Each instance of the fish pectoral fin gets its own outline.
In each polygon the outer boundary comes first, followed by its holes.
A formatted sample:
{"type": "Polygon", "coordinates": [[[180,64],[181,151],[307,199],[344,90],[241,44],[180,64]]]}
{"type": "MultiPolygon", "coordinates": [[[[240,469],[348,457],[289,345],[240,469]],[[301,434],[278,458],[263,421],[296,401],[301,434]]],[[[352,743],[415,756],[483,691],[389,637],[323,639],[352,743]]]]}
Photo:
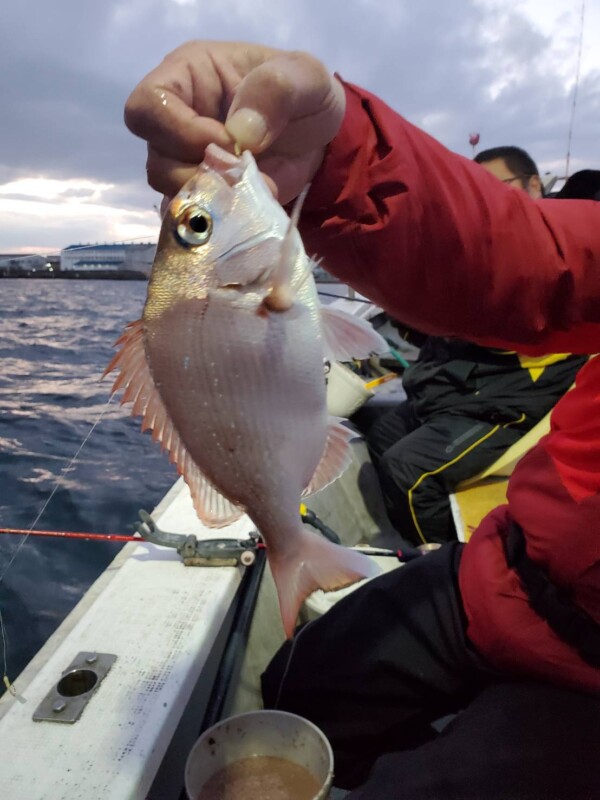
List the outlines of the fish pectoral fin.
{"type": "Polygon", "coordinates": [[[222,496],[200,471],[185,447],[170,417],[152,377],[144,349],[144,327],[141,319],[127,325],[123,334],[116,342],[121,348],[105,370],[103,377],[114,370],[120,371],[112,386],[111,395],[121,389],[125,390],[120,400],[121,405],[132,403],[131,416],[142,416],[142,430],[151,429],[153,440],[159,442],[161,449],[168,451],[171,463],[175,463],[179,472],[189,486],[195,510],[202,522],[209,527],[222,527],[234,521],[243,515],[244,511],[222,496]]]}
{"type": "Polygon", "coordinates": [[[324,488],[338,478],[352,462],[352,453],[350,443],[355,434],[337,418],[331,417],[329,426],[327,440],[323,454],[312,478],[302,494],[303,498],[324,488]]]}
{"type": "Polygon", "coordinates": [[[381,335],[377,333],[367,321],[330,306],[322,306],[321,311],[321,317],[326,355],[331,360],[346,361],[367,358],[373,354],[386,353],[390,348],[381,335]]]}
{"type": "Polygon", "coordinates": [[[282,619],[285,633],[288,638],[292,637],[299,612],[303,602],[314,590],[332,591],[346,587],[362,579],[376,576],[380,571],[376,562],[365,555],[346,547],[334,544],[317,534],[303,529],[300,534],[299,546],[292,552],[286,551],[276,555],[272,554],[267,546],[267,553],[278,595],[282,619]]]}

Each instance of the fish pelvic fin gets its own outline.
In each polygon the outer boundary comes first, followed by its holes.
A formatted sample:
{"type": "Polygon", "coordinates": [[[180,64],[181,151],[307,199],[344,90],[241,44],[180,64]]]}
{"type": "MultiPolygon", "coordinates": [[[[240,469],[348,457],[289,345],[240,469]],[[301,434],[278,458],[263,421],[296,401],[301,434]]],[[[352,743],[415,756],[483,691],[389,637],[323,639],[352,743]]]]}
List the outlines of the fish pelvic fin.
{"type": "Polygon", "coordinates": [[[327,486],[339,477],[351,463],[352,459],[351,440],[355,437],[355,433],[342,423],[342,419],[335,417],[330,418],[326,444],[320,461],[308,485],[302,493],[302,498],[315,493],[327,486]]]}
{"type": "Polygon", "coordinates": [[[200,520],[209,528],[220,528],[229,525],[243,516],[246,510],[224,497],[204,475],[186,451],[184,465],[181,471],[189,488],[195,510],[200,520]]]}
{"type": "Polygon", "coordinates": [[[297,549],[294,553],[286,552],[274,557],[267,553],[277,591],[284,630],[287,637],[292,637],[301,607],[306,598],[315,590],[331,591],[343,588],[365,578],[370,578],[379,574],[380,570],[376,562],[364,555],[344,546],[333,544],[318,534],[302,529],[297,549]]]}
{"type": "Polygon", "coordinates": [[[372,326],[365,320],[329,306],[322,306],[321,311],[321,317],[326,355],[330,360],[347,361],[367,358],[374,354],[381,354],[389,351],[389,347],[384,338],[374,330],[372,326]]]}
{"type": "Polygon", "coordinates": [[[151,430],[153,440],[159,443],[162,450],[166,451],[189,487],[195,511],[202,522],[208,527],[224,527],[242,516],[244,511],[221,494],[202,473],[187,451],[163,402],[150,371],[144,348],[144,325],[141,319],[127,325],[124,332],[115,344],[121,347],[105,370],[103,377],[116,370],[120,371],[111,388],[111,395],[122,389],[121,405],[132,404],[131,416],[142,416],[142,431],[151,430]]]}

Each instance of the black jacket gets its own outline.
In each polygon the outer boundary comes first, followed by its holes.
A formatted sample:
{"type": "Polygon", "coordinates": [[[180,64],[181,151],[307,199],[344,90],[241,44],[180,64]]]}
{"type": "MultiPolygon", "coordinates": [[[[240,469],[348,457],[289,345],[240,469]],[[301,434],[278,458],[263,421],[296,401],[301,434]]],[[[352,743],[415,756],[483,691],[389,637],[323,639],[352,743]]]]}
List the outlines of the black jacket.
{"type": "Polygon", "coordinates": [[[532,427],[550,410],[571,385],[579,368],[586,362],[588,356],[557,355],[540,358],[529,358],[516,353],[488,349],[461,340],[427,337],[421,347],[418,360],[404,372],[403,385],[408,398],[414,405],[415,414],[423,421],[442,413],[456,413],[496,423],[515,421],[525,416],[522,424],[525,429],[532,427]]]}

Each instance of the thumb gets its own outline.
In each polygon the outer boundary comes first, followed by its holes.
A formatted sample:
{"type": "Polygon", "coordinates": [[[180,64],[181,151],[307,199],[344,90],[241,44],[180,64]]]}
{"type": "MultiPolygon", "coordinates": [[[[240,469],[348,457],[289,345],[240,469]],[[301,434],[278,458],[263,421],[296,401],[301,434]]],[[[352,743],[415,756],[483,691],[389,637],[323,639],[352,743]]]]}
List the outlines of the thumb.
{"type": "Polygon", "coordinates": [[[262,113],[250,107],[243,107],[231,113],[225,124],[225,129],[239,147],[243,150],[247,149],[255,153],[259,153],[266,148],[277,135],[277,128],[282,129],[284,126],[270,124],[262,113]]]}
{"type": "Polygon", "coordinates": [[[323,64],[311,55],[299,52],[290,52],[273,56],[249,72],[236,88],[225,125],[227,131],[242,149],[247,149],[260,154],[282,136],[286,151],[299,153],[315,144],[312,139],[317,138],[325,144],[332,139],[341,124],[344,108],[343,91],[336,80],[331,76],[323,64]],[[306,140],[306,129],[313,122],[318,123],[316,127],[306,140]],[[302,135],[298,129],[301,125],[302,135]]]}

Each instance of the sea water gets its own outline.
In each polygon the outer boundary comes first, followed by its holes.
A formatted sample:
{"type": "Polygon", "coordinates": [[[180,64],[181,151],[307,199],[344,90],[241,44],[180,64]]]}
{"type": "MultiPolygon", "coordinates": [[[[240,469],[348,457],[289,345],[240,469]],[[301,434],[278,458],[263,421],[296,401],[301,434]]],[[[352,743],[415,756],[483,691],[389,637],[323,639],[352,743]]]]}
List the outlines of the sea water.
{"type": "MultiPolygon", "coordinates": [[[[133,420],[115,399],[106,407],[112,378],[99,380],[114,351],[113,344],[127,322],[140,317],[146,290],[146,282],[48,279],[0,279],[0,528],[30,528],[60,478],[61,484],[35,527],[47,530],[133,534],[138,509],[152,510],[177,477],[174,469],[147,434],[140,433],[140,420],[133,420]],[[101,412],[105,413],[70,470],[64,471],[101,412]]],[[[28,538],[0,583],[0,606],[6,626],[8,674],[13,681],[123,545],[114,543],[33,537],[28,538]]],[[[4,573],[24,537],[0,534],[0,577],[4,573]]],[[[0,672],[4,667],[0,642],[0,672]]]]}

